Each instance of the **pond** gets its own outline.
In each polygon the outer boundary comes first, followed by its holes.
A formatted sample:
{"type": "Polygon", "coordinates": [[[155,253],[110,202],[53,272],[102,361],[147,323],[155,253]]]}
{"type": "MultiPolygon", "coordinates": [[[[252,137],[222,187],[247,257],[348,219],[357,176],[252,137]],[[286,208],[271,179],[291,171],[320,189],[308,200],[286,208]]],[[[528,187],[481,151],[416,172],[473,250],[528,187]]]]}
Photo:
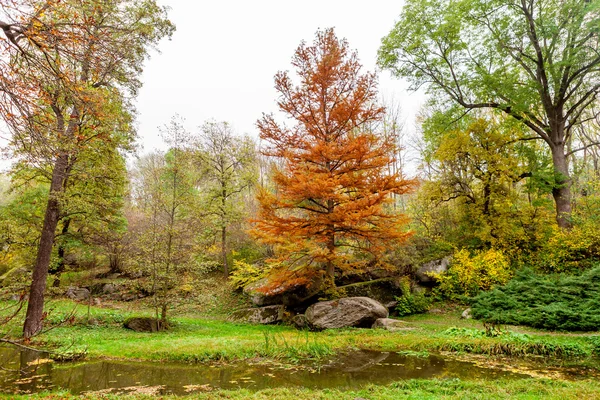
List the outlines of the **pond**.
{"type": "Polygon", "coordinates": [[[522,378],[528,375],[516,372],[508,372],[499,367],[489,368],[478,365],[474,362],[461,361],[439,355],[402,354],[393,352],[355,351],[341,355],[316,365],[294,365],[259,362],[238,362],[219,365],[198,365],[178,363],[115,361],[104,360],[73,363],[52,363],[44,353],[0,347],[0,393],[32,393],[48,390],[64,389],[75,395],[87,392],[106,393],[137,393],[182,395],[221,388],[226,389],[246,388],[255,390],[276,387],[293,387],[353,389],[370,384],[387,384],[400,380],[418,378],[452,378],[473,379],[522,378]]]}

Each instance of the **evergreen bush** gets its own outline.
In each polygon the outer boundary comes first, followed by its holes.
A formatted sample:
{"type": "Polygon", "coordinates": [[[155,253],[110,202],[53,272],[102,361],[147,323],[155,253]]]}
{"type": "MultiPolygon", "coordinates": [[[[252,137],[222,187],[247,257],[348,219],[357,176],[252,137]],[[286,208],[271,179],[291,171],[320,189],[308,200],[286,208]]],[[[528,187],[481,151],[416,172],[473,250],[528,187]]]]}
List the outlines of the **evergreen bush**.
{"type": "Polygon", "coordinates": [[[524,270],[518,273],[516,277],[504,286],[498,287],[488,292],[483,292],[472,299],[472,311],[473,317],[488,322],[499,324],[524,325],[543,329],[567,331],[595,331],[600,330],[600,265],[577,276],[560,274],[552,275],[540,275],[528,270],[524,270]]]}

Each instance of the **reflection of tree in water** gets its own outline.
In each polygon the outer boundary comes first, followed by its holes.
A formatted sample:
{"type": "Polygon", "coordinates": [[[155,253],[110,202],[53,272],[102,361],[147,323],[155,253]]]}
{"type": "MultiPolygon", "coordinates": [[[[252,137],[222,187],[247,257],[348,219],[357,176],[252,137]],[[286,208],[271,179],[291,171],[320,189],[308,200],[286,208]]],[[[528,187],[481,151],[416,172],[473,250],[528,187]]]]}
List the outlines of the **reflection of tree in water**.
{"type": "Polygon", "coordinates": [[[51,383],[50,376],[51,367],[50,363],[38,363],[38,360],[47,358],[47,354],[31,350],[23,349],[19,351],[19,370],[17,384],[19,391],[26,393],[32,393],[38,391],[47,387],[51,383]]]}
{"type": "Polygon", "coordinates": [[[36,366],[39,353],[14,351],[8,356],[0,349],[0,365],[7,366],[13,361],[14,370],[0,376],[0,386],[4,392],[24,391],[37,392],[49,387],[50,382],[75,394],[111,389],[111,394],[136,394],[135,389],[152,387],[158,390],[152,394],[163,395],[168,394],[189,395],[185,388],[191,386],[233,389],[242,388],[262,389],[276,387],[338,388],[343,389],[357,388],[369,384],[388,384],[399,380],[415,378],[450,377],[492,379],[513,374],[477,366],[472,363],[454,360],[435,355],[401,354],[393,352],[359,351],[339,355],[323,365],[287,365],[240,363],[225,365],[191,365],[172,363],[130,362],[117,362],[111,361],[57,364],[53,366],[43,363],[36,366]],[[45,374],[49,376],[32,379],[30,378],[45,374]]]}

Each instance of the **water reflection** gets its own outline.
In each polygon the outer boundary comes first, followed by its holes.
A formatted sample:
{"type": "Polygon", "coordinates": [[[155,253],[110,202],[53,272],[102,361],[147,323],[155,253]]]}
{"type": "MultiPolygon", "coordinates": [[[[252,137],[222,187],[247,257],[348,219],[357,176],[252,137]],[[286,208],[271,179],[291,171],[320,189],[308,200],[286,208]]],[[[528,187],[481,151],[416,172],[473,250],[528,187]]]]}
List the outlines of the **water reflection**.
{"type": "Polygon", "coordinates": [[[4,366],[0,372],[0,391],[6,393],[30,393],[57,387],[64,388],[75,394],[112,389],[111,393],[127,392],[139,387],[153,387],[156,394],[185,394],[194,389],[227,388],[243,388],[258,389],[270,387],[297,386],[312,388],[336,388],[345,389],[356,388],[369,384],[388,384],[397,380],[417,378],[468,378],[493,379],[500,377],[518,377],[522,375],[476,366],[472,363],[453,360],[434,355],[423,357],[386,352],[358,351],[339,356],[319,366],[297,366],[251,363],[240,363],[218,366],[138,362],[98,361],[79,363],[46,363],[46,356],[42,353],[0,347],[0,365],[4,366]]]}

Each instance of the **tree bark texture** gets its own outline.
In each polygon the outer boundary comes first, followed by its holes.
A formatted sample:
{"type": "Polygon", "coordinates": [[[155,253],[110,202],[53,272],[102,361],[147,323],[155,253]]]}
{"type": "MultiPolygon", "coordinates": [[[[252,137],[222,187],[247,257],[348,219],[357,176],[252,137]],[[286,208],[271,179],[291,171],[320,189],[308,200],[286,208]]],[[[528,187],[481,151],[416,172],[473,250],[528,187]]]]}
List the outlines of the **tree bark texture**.
{"type": "Polygon", "coordinates": [[[565,229],[569,229],[572,227],[571,216],[572,209],[571,202],[571,181],[569,171],[567,158],[565,153],[564,144],[552,146],[552,155],[555,179],[555,185],[552,192],[556,207],[556,219],[559,227],[565,229]]]}
{"type": "Polygon", "coordinates": [[[61,154],[56,159],[53,171],[49,196],[40,239],[36,261],[34,266],[27,310],[23,330],[23,335],[26,340],[30,338],[42,330],[43,324],[44,295],[46,287],[46,283],[57,224],[58,224],[60,211],[60,196],[64,191],[64,182],[66,178],[68,166],[68,156],[65,154],[61,154]]]}

